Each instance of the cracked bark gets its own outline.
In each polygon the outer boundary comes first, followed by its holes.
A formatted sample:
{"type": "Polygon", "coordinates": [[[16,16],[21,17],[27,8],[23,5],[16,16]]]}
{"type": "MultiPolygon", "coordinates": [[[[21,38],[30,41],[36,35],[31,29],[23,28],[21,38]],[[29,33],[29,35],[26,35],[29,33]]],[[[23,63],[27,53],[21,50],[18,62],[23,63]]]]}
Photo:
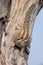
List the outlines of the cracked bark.
{"type": "Polygon", "coordinates": [[[5,11],[2,10],[2,14],[0,14],[1,15],[0,19],[0,30],[1,28],[0,33],[1,33],[2,30],[2,34],[0,34],[0,37],[2,39],[1,42],[2,40],[0,47],[1,51],[0,56],[0,65],[28,65],[28,63],[27,62],[30,50],[30,46],[32,33],[35,19],[38,14],[40,10],[43,6],[43,0],[24,0],[26,1],[22,0],[13,0],[12,1],[11,5],[10,3],[8,2],[12,0],[10,0],[6,1],[8,0],[1,0],[3,1],[1,2],[0,0],[2,7],[0,7],[0,8],[5,9],[3,10],[5,11]],[[2,5],[2,2],[3,2],[6,3],[4,2],[8,3],[4,5],[5,4],[2,5]],[[5,12],[3,12],[6,11],[7,12],[5,16],[5,12]],[[4,21],[4,23],[2,26],[2,22],[4,21]],[[3,18],[3,20],[1,20],[2,16],[3,18]],[[11,6],[11,10],[9,9],[11,6]],[[25,41],[28,40],[28,42],[25,41]],[[7,15],[7,20],[6,18],[7,15]],[[9,5],[7,4],[9,3],[9,5]],[[5,8],[2,8],[3,7],[5,8]]]}

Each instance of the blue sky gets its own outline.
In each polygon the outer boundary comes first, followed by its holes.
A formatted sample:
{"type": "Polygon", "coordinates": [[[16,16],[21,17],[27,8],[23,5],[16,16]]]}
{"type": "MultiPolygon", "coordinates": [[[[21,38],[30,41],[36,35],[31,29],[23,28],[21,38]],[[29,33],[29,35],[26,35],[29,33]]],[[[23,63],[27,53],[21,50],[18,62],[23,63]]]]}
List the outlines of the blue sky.
{"type": "Polygon", "coordinates": [[[30,50],[30,54],[28,62],[28,65],[43,65],[43,7],[36,18],[34,27],[32,37],[31,47],[30,50]]]}

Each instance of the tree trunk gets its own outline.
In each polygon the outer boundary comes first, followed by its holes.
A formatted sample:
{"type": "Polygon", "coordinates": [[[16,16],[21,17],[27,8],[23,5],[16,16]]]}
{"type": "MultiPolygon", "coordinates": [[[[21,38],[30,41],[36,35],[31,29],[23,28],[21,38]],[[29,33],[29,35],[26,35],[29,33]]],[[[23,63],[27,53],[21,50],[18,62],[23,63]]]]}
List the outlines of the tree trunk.
{"type": "Polygon", "coordinates": [[[0,60],[0,65],[28,65],[28,63],[27,62],[30,50],[30,45],[32,37],[32,33],[35,19],[38,14],[40,10],[43,6],[43,0],[24,0],[26,1],[22,0],[11,0],[13,1],[10,0],[11,4],[10,2],[9,5],[7,4],[8,7],[5,7],[9,9],[7,10],[9,12],[6,14],[7,18],[6,20],[6,16],[3,20],[4,20],[4,24],[2,25],[3,22],[1,22],[2,28],[1,26],[2,33],[0,37],[2,40],[1,45],[0,49],[1,47],[0,60]],[[11,11],[9,8],[11,7],[11,11]],[[3,27],[3,31],[2,29],[3,27]],[[2,35],[2,39],[1,37],[2,35]],[[9,13],[9,16],[8,14],[9,13]]]}

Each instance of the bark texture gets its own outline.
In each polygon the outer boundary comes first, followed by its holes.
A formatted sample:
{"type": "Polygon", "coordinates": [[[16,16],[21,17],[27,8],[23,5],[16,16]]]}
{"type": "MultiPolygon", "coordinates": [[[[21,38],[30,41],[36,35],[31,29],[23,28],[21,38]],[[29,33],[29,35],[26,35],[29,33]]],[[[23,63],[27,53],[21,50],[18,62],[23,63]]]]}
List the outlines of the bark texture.
{"type": "Polygon", "coordinates": [[[26,1],[22,0],[11,0],[13,1],[9,0],[0,0],[2,6],[0,6],[1,9],[2,8],[1,14],[0,15],[1,15],[0,20],[0,30],[1,28],[0,33],[1,33],[0,36],[0,65],[28,65],[28,63],[27,62],[30,50],[30,45],[32,37],[32,33],[35,19],[38,14],[40,10],[43,6],[43,0],[24,0],[26,1]],[[6,4],[2,4],[2,2],[4,3],[6,4]],[[4,9],[5,11],[6,12],[3,11],[4,9]],[[2,7],[4,7],[3,9],[2,7]],[[2,30],[2,34],[1,32],[2,30]]]}

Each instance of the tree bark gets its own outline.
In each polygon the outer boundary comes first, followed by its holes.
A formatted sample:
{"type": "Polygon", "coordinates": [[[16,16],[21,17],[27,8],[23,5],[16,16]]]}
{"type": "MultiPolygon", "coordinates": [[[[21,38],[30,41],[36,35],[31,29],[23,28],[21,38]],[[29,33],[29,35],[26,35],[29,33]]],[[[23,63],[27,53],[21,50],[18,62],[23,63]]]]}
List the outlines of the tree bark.
{"type": "MultiPolygon", "coordinates": [[[[9,21],[7,24],[5,20],[5,22],[4,27],[2,28],[4,28],[2,38],[1,48],[0,59],[0,65],[28,65],[28,63],[27,62],[30,50],[30,45],[32,37],[31,39],[32,35],[32,33],[35,20],[35,19],[38,14],[40,10],[43,6],[43,0],[24,0],[26,1],[22,0],[12,0],[11,3],[10,8],[11,6],[11,10],[9,12],[10,14],[6,16],[10,17],[6,19],[10,20],[9,21]],[[5,23],[6,24],[8,25],[6,27],[5,23]]],[[[6,7],[6,8],[10,9],[7,7],[6,7]]]]}

